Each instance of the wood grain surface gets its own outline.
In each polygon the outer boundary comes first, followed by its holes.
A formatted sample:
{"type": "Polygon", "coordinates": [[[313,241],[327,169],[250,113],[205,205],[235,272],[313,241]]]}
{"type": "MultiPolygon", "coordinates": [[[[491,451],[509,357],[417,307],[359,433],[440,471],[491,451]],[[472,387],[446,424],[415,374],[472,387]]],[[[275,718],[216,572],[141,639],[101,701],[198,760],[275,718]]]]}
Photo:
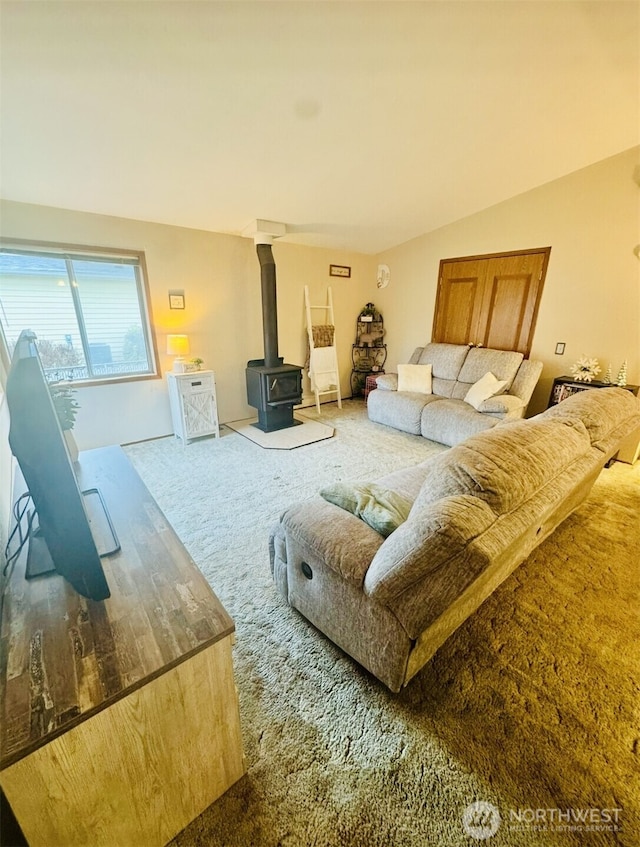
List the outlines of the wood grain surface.
{"type": "Polygon", "coordinates": [[[226,637],[112,704],[1,772],[2,786],[31,847],[162,847],[245,773],[239,717],[231,657],[231,636],[226,637]]]}
{"type": "Polygon", "coordinates": [[[59,574],[27,581],[23,578],[26,555],[22,554],[6,591],[0,641],[0,692],[2,711],[0,738],[0,770],[13,763],[207,647],[234,632],[233,623],[120,448],[110,447],[80,453],[79,478],[82,489],[100,488],[121,543],[121,551],[102,560],[112,597],[99,603],[79,596],[59,574]]]}

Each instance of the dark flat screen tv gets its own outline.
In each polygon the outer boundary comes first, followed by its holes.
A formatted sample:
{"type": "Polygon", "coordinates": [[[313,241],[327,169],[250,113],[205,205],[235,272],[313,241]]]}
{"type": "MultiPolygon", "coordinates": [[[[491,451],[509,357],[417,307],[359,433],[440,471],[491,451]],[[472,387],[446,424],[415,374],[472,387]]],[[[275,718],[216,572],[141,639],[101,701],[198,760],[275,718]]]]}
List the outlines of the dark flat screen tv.
{"type": "Polygon", "coordinates": [[[36,334],[29,330],[23,330],[14,349],[6,386],[6,397],[10,419],[9,444],[19,466],[32,499],[39,526],[37,534],[45,545],[56,572],[66,579],[80,595],[98,601],[108,598],[110,593],[84,501],[36,346],[36,334]]]}

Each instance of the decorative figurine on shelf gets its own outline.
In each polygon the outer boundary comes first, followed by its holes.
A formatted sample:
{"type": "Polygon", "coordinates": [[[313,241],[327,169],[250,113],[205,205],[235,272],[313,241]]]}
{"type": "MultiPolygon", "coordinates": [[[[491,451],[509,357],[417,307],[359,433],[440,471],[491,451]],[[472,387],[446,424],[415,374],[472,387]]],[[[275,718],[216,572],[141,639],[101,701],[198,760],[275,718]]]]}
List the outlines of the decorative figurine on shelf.
{"type": "Polygon", "coordinates": [[[376,312],[375,307],[373,303],[369,302],[365,306],[361,311],[359,318],[360,321],[367,322],[371,322],[376,320],[376,312]]]}
{"type": "Polygon", "coordinates": [[[609,363],[607,369],[607,370],[603,379],[603,382],[608,385],[612,384],[612,372],[611,363],[609,363]]]}
{"type": "Polygon", "coordinates": [[[622,364],[619,369],[616,381],[616,385],[622,387],[626,386],[627,382],[627,359],[622,364]]]}
{"type": "Polygon", "coordinates": [[[382,315],[377,311],[373,303],[369,302],[365,306],[361,311],[358,317],[356,340],[356,345],[367,347],[377,347],[383,344],[384,331],[382,319],[382,315]]]}
{"type": "Polygon", "coordinates": [[[571,366],[571,373],[576,381],[591,382],[601,370],[597,358],[588,358],[583,355],[575,364],[571,366]]]}

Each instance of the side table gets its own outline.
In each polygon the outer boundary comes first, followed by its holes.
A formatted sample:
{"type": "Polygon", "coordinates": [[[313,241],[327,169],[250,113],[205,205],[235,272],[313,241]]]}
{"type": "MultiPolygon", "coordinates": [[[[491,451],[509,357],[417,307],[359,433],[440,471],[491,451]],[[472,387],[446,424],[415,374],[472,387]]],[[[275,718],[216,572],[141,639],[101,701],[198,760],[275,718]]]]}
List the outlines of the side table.
{"type": "Polygon", "coordinates": [[[376,381],[379,376],[385,373],[384,369],[374,373],[372,373],[367,375],[365,380],[364,397],[366,402],[369,393],[377,387],[376,381]]]}
{"type": "Polygon", "coordinates": [[[560,376],[555,378],[553,384],[548,404],[548,408],[558,403],[577,392],[595,388],[602,388],[621,387],[631,392],[636,396],[639,394],[640,386],[629,384],[622,386],[595,380],[588,382],[579,381],[569,376],[560,376]]]}
{"type": "Polygon", "coordinates": [[[185,444],[194,438],[210,435],[219,436],[219,425],[214,371],[209,370],[187,373],[168,373],[167,377],[172,419],[175,436],[185,444]]]}

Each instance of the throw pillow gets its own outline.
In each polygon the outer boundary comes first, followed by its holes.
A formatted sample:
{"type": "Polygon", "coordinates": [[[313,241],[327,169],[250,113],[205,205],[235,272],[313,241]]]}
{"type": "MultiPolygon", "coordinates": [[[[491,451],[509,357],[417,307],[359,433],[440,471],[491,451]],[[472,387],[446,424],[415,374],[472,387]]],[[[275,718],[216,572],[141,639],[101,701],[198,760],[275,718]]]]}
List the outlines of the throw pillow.
{"type": "Polygon", "coordinates": [[[402,391],[428,394],[432,394],[432,366],[427,364],[423,365],[415,364],[398,364],[398,391],[402,391]]]}
{"type": "Polygon", "coordinates": [[[507,384],[507,380],[499,381],[492,372],[487,372],[484,376],[471,386],[466,395],[464,401],[470,404],[477,410],[484,401],[498,394],[503,391],[507,384]]]}
{"type": "Polygon", "coordinates": [[[411,501],[392,491],[387,490],[375,484],[358,484],[337,483],[321,490],[320,495],[326,500],[348,511],[361,519],[377,532],[385,537],[389,536],[397,527],[407,519],[412,505],[411,501]]]}

